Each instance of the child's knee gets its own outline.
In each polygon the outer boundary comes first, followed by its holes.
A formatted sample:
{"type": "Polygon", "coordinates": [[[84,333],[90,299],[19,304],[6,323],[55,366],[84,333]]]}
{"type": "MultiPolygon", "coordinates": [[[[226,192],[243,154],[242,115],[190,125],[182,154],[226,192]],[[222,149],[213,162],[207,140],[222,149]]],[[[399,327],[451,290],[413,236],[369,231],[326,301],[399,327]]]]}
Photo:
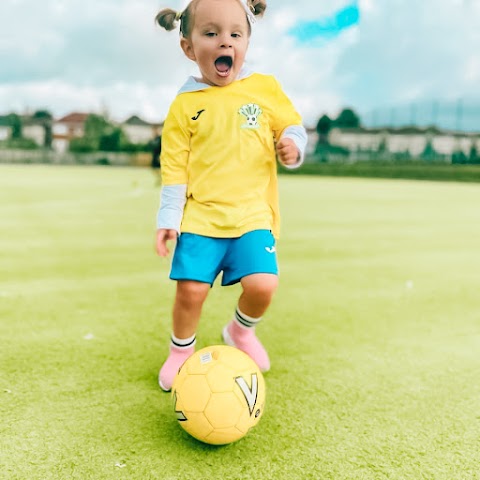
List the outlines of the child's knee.
{"type": "Polygon", "coordinates": [[[242,280],[242,286],[245,294],[257,297],[267,298],[271,298],[274,294],[278,286],[278,276],[271,274],[257,274],[246,277],[242,280]]]}
{"type": "Polygon", "coordinates": [[[184,304],[194,305],[197,304],[203,304],[208,294],[211,285],[205,283],[190,281],[179,281],[177,287],[177,301],[178,301],[184,304]]]}

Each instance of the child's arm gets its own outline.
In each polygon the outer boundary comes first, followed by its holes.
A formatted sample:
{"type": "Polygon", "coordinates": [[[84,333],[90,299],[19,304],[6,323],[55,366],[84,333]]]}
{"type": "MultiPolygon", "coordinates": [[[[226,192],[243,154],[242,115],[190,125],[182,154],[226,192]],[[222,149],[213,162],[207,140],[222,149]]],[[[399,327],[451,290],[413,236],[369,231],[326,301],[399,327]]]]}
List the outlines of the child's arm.
{"type": "Polygon", "coordinates": [[[270,89],[273,93],[273,102],[275,106],[272,127],[277,142],[276,147],[279,161],[287,168],[298,168],[303,162],[307,141],[307,134],[305,129],[302,124],[302,120],[289,98],[286,96],[277,80],[273,77],[270,78],[273,83],[270,89]]]}
{"type": "Polygon", "coordinates": [[[162,186],[161,195],[160,207],[157,214],[157,227],[156,250],[158,255],[164,257],[168,255],[169,251],[166,243],[171,240],[176,240],[177,236],[180,232],[180,227],[186,200],[187,184],[181,185],[172,185],[162,186]]]}
{"type": "Polygon", "coordinates": [[[176,240],[177,236],[177,232],[172,229],[158,229],[156,239],[156,250],[158,255],[162,257],[166,257],[170,251],[167,246],[167,241],[176,240]]]}
{"type": "Polygon", "coordinates": [[[164,124],[163,133],[164,142],[162,146],[161,161],[162,167],[161,171],[163,185],[161,191],[160,207],[157,214],[156,250],[158,255],[164,257],[170,252],[167,246],[168,241],[175,240],[180,233],[184,209],[187,199],[187,183],[188,179],[186,169],[189,153],[190,133],[181,120],[185,117],[182,112],[181,103],[177,102],[178,97],[172,104],[164,124]]]}
{"type": "Polygon", "coordinates": [[[277,143],[276,148],[279,160],[285,167],[290,169],[297,168],[303,163],[306,145],[307,143],[307,136],[305,128],[300,125],[295,125],[286,128],[282,134],[281,138],[277,143]]]}

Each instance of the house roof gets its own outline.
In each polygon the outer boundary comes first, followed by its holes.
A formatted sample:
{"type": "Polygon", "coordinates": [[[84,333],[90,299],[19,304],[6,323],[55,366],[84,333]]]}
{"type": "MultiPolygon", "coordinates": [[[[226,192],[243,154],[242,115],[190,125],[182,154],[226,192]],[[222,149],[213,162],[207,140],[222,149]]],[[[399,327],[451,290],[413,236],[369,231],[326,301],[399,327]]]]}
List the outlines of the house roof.
{"type": "Polygon", "coordinates": [[[83,124],[86,120],[90,114],[86,113],[73,112],[57,120],[58,123],[78,123],[83,124]]]}
{"type": "Polygon", "coordinates": [[[132,115],[132,116],[128,118],[125,122],[122,122],[126,125],[139,126],[151,126],[153,125],[145,121],[136,115],[132,115]]]}

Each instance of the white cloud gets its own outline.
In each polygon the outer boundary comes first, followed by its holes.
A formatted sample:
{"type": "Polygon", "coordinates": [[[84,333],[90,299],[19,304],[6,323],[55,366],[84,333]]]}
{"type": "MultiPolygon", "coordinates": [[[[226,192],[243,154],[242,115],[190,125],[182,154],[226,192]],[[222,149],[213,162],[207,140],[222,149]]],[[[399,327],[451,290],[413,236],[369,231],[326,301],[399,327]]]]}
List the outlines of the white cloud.
{"type": "Polygon", "coordinates": [[[466,59],[465,66],[465,71],[464,75],[467,83],[478,88],[480,84],[480,59],[477,55],[473,55],[466,59]]]}
{"type": "MultiPolygon", "coordinates": [[[[389,0],[358,0],[361,12],[360,24],[327,43],[313,47],[298,44],[286,33],[297,21],[329,15],[351,2],[344,0],[319,1],[315,0],[270,0],[265,17],[255,24],[248,60],[253,68],[276,75],[304,117],[307,124],[313,124],[322,113],[336,114],[339,108],[346,105],[365,111],[379,107],[414,101],[478,96],[480,36],[480,2],[476,0],[443,0],[440,9],[437,0],[389,0]]],[[[114,118],[123,118],[134,113],[153,121],[163,119],[170,103],[188,74],[196,73],[195,65],[185,59],[179,47],[178,32],[167,32],[155,27],[153,19],[161,3],[143,0],[0,0],[0,111],[49,108],[58,116],[73,110],[102,110],[106,105],[114,118]]],[[[183,0],[164,2],[174,8],[181,8],[183,0]]]]}
{"type": "Polygon", "coordinates": [[[420,2],[407,2],[396,0],[388,3],[378,4],[376,11],[365,11],[357,43],[344,51],[337,72],[341,76],[348,72],[355,72],[354,82],[342,91],[344,98],[350,99],[363,108],[371,107],[375,105],[394,105],[404,99],[406,91],[411,92],[412,100],[420,100],[425,97],[441,99],[448,98],[453,94],[457,96],[478,95],[465,81],[462,65],[471,52],[480,50],[480,42],[476,33],[480,27],[480,18],[469,15],[468,9],[456,5],[454,0],[443,0],[441,10],[436,0],[424,0],[420,2]]]}

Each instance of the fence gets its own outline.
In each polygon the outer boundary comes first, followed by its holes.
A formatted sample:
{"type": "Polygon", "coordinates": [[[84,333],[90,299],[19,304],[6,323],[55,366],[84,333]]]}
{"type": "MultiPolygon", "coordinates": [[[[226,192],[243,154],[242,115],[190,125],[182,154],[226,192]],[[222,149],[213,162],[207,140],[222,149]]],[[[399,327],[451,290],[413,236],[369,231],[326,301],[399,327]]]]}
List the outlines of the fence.
{"type": "Polygon", "coordinates": [[[149,153],[127,153],[105,152],[81,153],[73,153],[71,152],[61,153],[46,149],[31,150],[9,149],[0,149],[0,163],[17,163],[25,164],[32,163],[39,164],[86,165],[103,165],[126,166],[145,166],[150,165],[151,157],[149,153]]]}
{"type": "Polygon", "coordinates": [[[460,132],[480,132],[480,98],[459,98],[455,100],[447,101],[434,100],[422,102],[413,102],[409,105],[399,106],[393,106],[389,108],[377,108],[368,112],[362,112],[361,115],[362,124],[371,128],[412,126],[423,127],[433,126],[444,129],[460,132]]]}

